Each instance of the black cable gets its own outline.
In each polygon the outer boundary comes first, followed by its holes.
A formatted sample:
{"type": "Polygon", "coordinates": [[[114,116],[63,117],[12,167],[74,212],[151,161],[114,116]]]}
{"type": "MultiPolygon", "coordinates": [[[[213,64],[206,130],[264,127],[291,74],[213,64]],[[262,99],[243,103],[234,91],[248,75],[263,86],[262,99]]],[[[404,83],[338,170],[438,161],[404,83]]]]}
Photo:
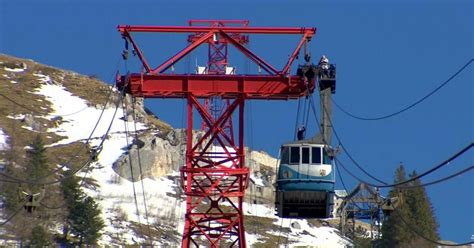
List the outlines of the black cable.
{"type": "Polygon", "coordinates": [[[395,116],[404,112],[412,108],[425,100],[432,95],[438,91],[447,84],[459,74],[466,68],[474,61],[474,59],[471,59],[455,73],[445,81],[433,90],[423,97],[408,106],[390,114],[385,115],[377,117],[363,117],[355,115],[349,112],[343,108],[339,105],[331,98],[336,107],[344,113],[356,119],[361,120],[366,120],[370,121],[386,119],[395,116]]]}
{"type": "MultiPolygon", "coordinates": [[[[140,233],[141,237],[146,240],[144,237],[141,223],[140,212],[139,210],[137,197],[135,185],[135,176],[134,178],[132,159],[131,152],[129,151],[128,153],[130,172],[131,176],[132,180],[131,179],[132,184],[134,200],[136,209],[136,212],[138,220],[140,233]]],[[[128,127],[127,123],[128,119],[127,114],[127,109],[126,98],[122,98],[122,105],[123,117],[125,129],[126,147],[129,149],[131,148],[129,142],[128,127]]],[[[138,149],[138,145],[137,143],[137,147],[138,149]]],[[[132,144],[133,146],[133,141],[132,144]]]]}
{"type": "MultiPolygon", "coordinates": [[[[309,100],[307,99],[304,101],[309,101],[308,105],[309,105],[307,110],[306,113],[307,114],[303,113],[305,115],[306,115],[305,121],[304,125],[305,129],[309,126],[308,125],[310,110],[310,105],[312,101],[312,98],[309,98],[309,100]]],[[[305,134],[304,132],[303,134],[305,134]]]]}
{"type": "MultiPolygon", "coordinates": [[[[149,240],[150,239],[152,238],[149,220],[148,210],[146,198],[145,189],[143,181],[143,172],[142,168],[140,150],[140,146],[139,148],[137,144],[137,152],[139,169],[141,182],[142,192],[143,202],[144,200],[145,218],[147,223],[149,240]]],[[[137,123],[136,118],[135,107],[136,99],[137,98],[133,97],[132,104],[132,111],[134,126],[134,130],[135,140],[138,141],[138,133],[136,123],[137,123]]]]}
{"type": "MultiPolygon", "coordinates": [[[[470,245],[474,244],[474,242],[470,242],[459,244],[447,244],[438,242],[430,239],[417,232],[413,227],[409,225],[397,211],[394,211],[400,218],[405,225],[413,232],[424,239],[435,244],[443,246],[459,246],[470,245]]],[[[415,188],[422,187],[435,184],[452,178],[465,173],[469,171],[470,170],[474,169],[474,166],[470,166],[465,169],[451,175],[447,177],[428,183],[417,185],[404,186],[400,186],[400,188],[415,188]]],[[[345,171],[349,173],[350,175],[355,176],[346,169],[342,163],[341,165],[345,171]]],[[[343,182],[341,176],[341,182],[343,182]]],[[[366,183],[366,182],[361,181],[361,182],[366,183]]],[[[344,189],[345,187],[343,183],[344,189]]]]}
{"type": "MultiPolygon", "coordinates": [[[[353,158],[342,143],[332,122],[331,118],[328,119],[333,129],[333,131],[341,146],[352,162],[367,175],[373,179],[384,184],[385,185],[377,185],[366,182],[357,177],[353,177],[361,182],[374,187],[384,188],[398,186],[409,182],[414,181],[435,171],[447,164],[451,161],[455,159],[467,151],[474,146],[473,142],[449,158],[438,165],[427,171],[417,176],[406,181],[390,185],[380,180],[373,176],[362,168],[353,158]]],[[[327,111],[325,107],[323,111],[327,111]]],[[[351,173],[348,174],[355,176],[351,173]]],[[[455,177],[453,176],[448,178],[455,177]]],[[[314,110],[314,104],[313,107],[314,110]]]]}
{"type": "Polygon", "coordinates": [[[471,170],[474,169],[474,165],[471,166],[466,168],[462,170],[448,176],[431,182],[418,185],[401,185],[397,187],[400,188],[407,189],[414,188],[423,187],[432,185],[446,181],[450,179],[466,173],[471,170]]]}
{"type": "Polygon", "coordinates": [[[286,239],[285,246],[283,247],[288,247],[289,240],[289,236],[291,232],[292,222],[291,222],[293,218],[290,218],[289,221],[289,227],[290,231],[286,233],[286,239]]]}
{"type": "Polygon", "coordinates": [[[450,244],[442,243],[438,241],[433,240],[425,236],[418,231],[414,228],[403,218],[402,214],[398,213],[397,211],[393,211],[400,219],[409,230],[420,237],[431,243],[442,246],[451,246],[453,247],[466,246],[474,244],[474,241],[462,243],[460,244],[450,244]]]}
{"type": "MultiPolygon", "coordinates": [[[[4,173],[0,173],[0,176],[6,177],[12,180],[0,179],[0,181],[4,182],[15,183],[23,183],[39,185],[46,185],[55,184],[60,182],[67,178],[74,176],[78,172],[86,167],[92,161],[92,157],[88,157],[90,158],[81,166],[73,172],[70,176],[48,182],[39,182],[39,180],[47,177],[46,175],[35,180],[30,180],[20,179],[9,175],[4,173]]],[[[105,133],[102,137],[101,142],[98,147],[102,147],[110,131],[116,115],[118,110],[120,101],[118,101],[111,121],[105,133]]],[[[49,176],[56,174],[60,170],[64,168],[69,163],[80,153],[77,151],[76,155],[71,157],[68,162],[54,170],[49,176]]],[[[99,119],[95,126],[93,131],[87,140],[90,140],[94,131],[98,124],[100,120],[99,119]]],[[[107,103],[102,110],[100,119],[105,110],[107,103]]],[[[112,87],[109,93],[114,92],[112,87]]],[[[84,145],[80,148],[82,149],[86,146],[84,145]]],[[[122,88],[121,97],[123,94],[123,90],[122,88]]],[[[111,95],[110,93],[108,99],[111,95]]],[[[88,143],[83,143],[86,144],[88,143]]]]}
{"type": "Polygon", "coordinates": [[[303,107],[302,116],[301,125],[304,126],[305,122],[306,114],[307,110],[306,112],[307,106],[309,109],[308,104],[308,102],[306,98],[303,103],[303,107]]]}
{"type": "Polygon", "coordinates": [[[279,247],[280,245],[280,240],[281,236],[280,236],[282,228],[283,228],[283,222],[284,218],[281,218],[280,226],[278,230],[278,235],[277,235],[278,237],[277,242],[277,246],[275,247],[279,247]]]}
{"type": "MultiPolygon", "coordinates": [[[[17,178],[4,173],[0,171],[0,176],[3,176],[12,180],[8,180],[0,179],[0,181],[14,183],[22,183],[38,185],[43,185],[54,184],[62,181],[64,179],[49,181],[51,182],[41,182],[40,180],[56,174],[61,170],[70,164],[79,154],[86,146],[91,139],[93,134],[99,123],[107,106],[108,102],[111,97],[111,93],[113,92],[113,88],[110,89],[107,101],[102,110],[98,120],[95,125],[92,131],[87,139],[83,144],[77,151],[68,161],[59,167],[55,169],[50,173],[48,175],[42,176],[33,180],[29,180],[17,178]]],[[[103,144],[110,130],[117,111],[119,106],[117,105],[111,122],[107,130],[105,135],[103,136],[99,148],[103,144]]],[[[74,174],[81,170],[89,164],[92,159],[90,156],[89,158],[79,169],[75,170],[74,174]]]]}
{"type": "Polygon", "coordinates": [[[42,115],[46,115],[56,117],[61,117],[73,115],[81,112],[90,107],[88,106],[87,106],[81,109],[71,113],[58,115],[50,115],[49,113],[36,110],[20,103],[19,103],[16,101],[1,93],[0,92],[0,96],[1,96],[7,100],[18,106],[19,106],[36,114],[42,115]]]}
{"type": "Polygon", "coordinates": [[[378,187],[390,187],[402,185],[416,180],[421,178],[437,170],[447,164],[461,155],[470,149],[474,146],[474,143],[472,143],[467,146],[449,158],[429,170],[424,172],[419,175],[408,180],[390,185],[383,185],[378,187]]]}
{"type": "Polygon", "coordinates": [[[338,176],[341,182],[344,189],[347,193],[348,195],[349,193],[349,192],[345,184],[341,174],[338,166],[337,165],[335,166],[338,174],[338,176]]]}
{"type": "Polygon", "coordinates": [[[301,98],[298,98],[297,112],[296,117],[295,127],[294,132],[294,136],[293,140],[296,140],[298,127],[299,120],[300,110],[301,98]]]}
{"type": "MultiPolygon", "coordinates": [[[[388,184],[372,175],[363,168],[351,155],[345,147],[336,130],[331,118],[327,112],[328,112],[325,106],[323,106],[323,110],[328,117],[328,121],[329,121],[332,128],[334,134],[340,145],[345,152],[346,154],[353,163],[365,174],[374,180],[378,182],[384,184],[388,184]]],[[[321,136],[322,136],[324,140],[324,137],[322,134],[321,126],[317,118],[316,109],[315,111],[314,101],[312,101],[312,105],[311,105],[316,121],[317,124],[320,129],[321,136]]],[[[331,145],[324,141],[328,146],[331,145]]]]}
{"type": "Polygon", "coordinates": [[[20,207],[4,221],[5,222],[0,223],[0,226],[3,226],[12,220],[24,207],[23,203],[27,202],[25,201],[27,200],[22,200],[24,201],[20,202],[20,207]]]}
{"type": "MultiPolygon", "coordinates": [[[[27,180],[14,177],[8,175],[0,171],[0,176],[6,177],[12,180],[4,180],[0,179],[0,181],[6,182],[17,183],[23,183],[40,185],[47,184],[53,184],[58,182],[48,183],[40,182],[41,180],[53,175],[62,170],[67,166],[74,160],[76,159],[79,154],[83,151],[91,139],[100,122],[109,102],[111,99],[114,87],[110,87],[109,92],[98,119],[93,128],[89,136],[73,156],[72,156],[64,163],[59,167],[55,169],[50,173],[44,176],[39,177],[32,180],[27,180]]],[[[90,162],[91,158],[89,159],[81,168],[83,168],[90,162]]],[[[108,130],[106,135],[110,129],[111,125],[110,125],[108,130]]],[[[105,138],[104,138],[101,143],[102,144],[105,138]]],[[[116,111],[114,114],[115,118],[116,111]]],[[[117,112],[117,107],[116,110],[117,112]]]]}
{"type": "MultiPolygon", "coordinates": [[[[110,131],[116,116],[119,107],[119,103],[123,100],[125,86],[120,93],[120,97],[116,104],[114,113],[105,134],[102,137],[101,143],[99,144],[98,149],[97,147],[98,153],[94,156],[99,156],[102,151],[102,147],[110,131]]],[[[51,184],[60,182],[68,178],[75,176],[75,174],[84,168],[88,165],[89,165],[92,160],[92,157],[88,157],[90,158],[78,169],[69,175],[70,176],[62,177],[61,179],[47,184],[51,184]]],[[[40,202],[41,205],[46,208],[51,209],[60,209],[66,206],[67,202],[59,206],[56,206],[52,207],[47,205],[40,202]]],[[[88,171],[82,176],[80,185],[82,188],[82,186],[85,181],[86,176],[87,178],[88,171]]],[[[1,178],[0,181],[2,181],[1,178]]]]}
{"type": "MultiPolygon", "coordinates": [[[[345,167],[343,163],[341,163],[336,157],[335,159],[342,167],[347,173],[357,180],[368,185],[373,187],[384,188],[400,186],[412,182],[425,176],[439,169],[455,159],[460,156],[464,153],[466,152],[474,146],[474,143],[472,143],[467,146],[456,153],[449,158],[437,165],[421,174],[407,180],[397,183],[385,185],[376,185],[365,181],[358,177],[352,173],[345,167]]],[[[468,171],[472,169],[470,168],[441,179],[435,181],[428,184],[429,185],[430,185],[444,181],[452,178],[468,171]]]]}
{"type": "MultiPolygon", "coordinates": [[[[340,172],[339,168],[337,165],[335,166],[338,174],[339,179],[341,182],[344,189],[347,193],[347,195],[343,198],[348,197],[346,196],[350,194],[350,193],[347,188],[345,184],[341,173],[340,172]]],[[[354,202],[352,198],[349,198],[349,201],[353,204],[359,209],[362,209],[362,207],[361,207],[355,202],[354,202]]]]}

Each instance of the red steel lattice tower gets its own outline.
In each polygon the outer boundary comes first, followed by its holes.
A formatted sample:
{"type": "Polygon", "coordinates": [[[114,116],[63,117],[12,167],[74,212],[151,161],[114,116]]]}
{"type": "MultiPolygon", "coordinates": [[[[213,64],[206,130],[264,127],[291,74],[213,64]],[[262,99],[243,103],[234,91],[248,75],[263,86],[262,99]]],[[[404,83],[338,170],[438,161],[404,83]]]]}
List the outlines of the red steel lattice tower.
{"type": "Polygon", "coordinates": [[[182,247],[187,247],[203,245],[212,247],[231,246],[246,247],[244,223],[243,202],[245,189],[247,188],[249,171],[245,166],[244,127],[244,108],[245,100],[257,99],[274,100],[296,99],[312,92],[315,87],[314,78],[302,75],[291,75],[290,68],[304,44],[308,42],[316,32],[316,28],[292,27],[259,27],[218,25],[214,26],[142,26],[119,25],[118,29],[127,44],[131,43],[145,70],[141,73],[131,73],[117,77],[116,84],[126,92],[138,97],[153,98],[178,98],[187,100],[187,134],[186,165],[181,168],[182,184],[186,197],[185,225],[183,234],[182,247]],[[188,74],[166,73],[172,66],[200,45],[215,41],[216,37],[224,42],[233,46],[265,71],[266,75],[210,74],[188,74]],[[250,34],[284,35],[302,35],[300,40],[283,68],[279,70],[252,52],[237,39],[250,34]],[[152,33],[190,33],[190,37],[194,37],[186,47],[161,64],[154,68],[148,63],[132,34],[137,32],[152,33]],[[220,115],[215,117],[198,99],[208,99],[216,96],[229,101],[229,105],[225,107],[220,115]],[[225,124],[235,112],[238,116],[238,143],[233,142],[225,130],[225,124]],[[202,137],[197,137],[193,143],[193,124],[194,112],[198,113],[208,127],[202,137]]]}

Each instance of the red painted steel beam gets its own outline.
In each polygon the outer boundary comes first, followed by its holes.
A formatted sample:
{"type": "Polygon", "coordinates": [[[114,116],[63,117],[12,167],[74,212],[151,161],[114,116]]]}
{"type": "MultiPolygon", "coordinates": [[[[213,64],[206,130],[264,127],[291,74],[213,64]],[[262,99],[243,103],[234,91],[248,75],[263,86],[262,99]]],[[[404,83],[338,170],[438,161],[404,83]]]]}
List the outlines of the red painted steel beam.
{"type": "Polygon", "coordinates": [[[231,42],[231,44],[232,44],[249,58],[256,62],[259,66],[263,65],[262,69],[263,68],[270,74],[279,74],[278,70],[252,52],[247,48],[244,46],[227,34],[221,30],[220,34],[227,40],[231,42]]]}
{"type": "Polygon", "coordinates": [[[168,33],[205,33],[219,30],[228,33],[258,34],[306,34],[310,36],[310,37],[316,33],[316,28],[312,27],[250,27],[246,26],[242,27],[226,26],[220,27],[198,26],[157,26],[135,25],[118,25],[118,31],[122,33],[129,32],[150,32],[157,33],[155,32],[168,33]]]}
{"type": "Polygon", "coordinates": [[[188,93],[192,93],[196,98],[207,98],[211,96],[219,96],[223,98],[232,99],[241,94],[245,95],[245,99],[268,99],[281,100],[294,99],[305,95],[314,90],[315,86],[314,81],[310,82],[306,86],[300,76],[260,75],[197,75],[193,74],[187,75],[165,74],[151,75],[135,73],[127,76],[122,76],[116,83],[120,87],[128,84],[126,91],[135,96],[149,98],[185,98],[188,93]]]}
{"type": "Polygon", "coordinates": [[[188,23],[191,26],[195,24],[208,24],[219,25],[238,24],[244,26],[248,26],[249,22],[248,20],[216,20],[208,19],[192,19],[194,20],[189,20],[188,23]]]}
{"type": "Polygon", "coordinates": [[[305,34],[301,39],[298,45],[295,49],[290,58],[286,64],[282,71],[282,74],[288,74],[291,66],[294,61],[298,55],[303,44],[308,41],[309,37],[305,34]]]}
{"type": "Polygon", "coordinates": [[[208,39],[213,36],[213,32],[208,32],[208,33],[204,35],[179,52],[171,58],[169,59],[159,66],[149,73],[162,73],[190,52],[192,51],[207,40],[208,39]]]}
{"type": "Polygon", "coordinates": [[[143,53],[136,43],[135,41],[130,34],[131,33],[125,32],[123,34],[122,32],[122,37],[128,41],[130,41],[131,42],[134,49],[136,51],[139,58],[142,62],[144,69],[148,72],[152,71],[151,70],[151,68],[149,64],[143,54],[143,53]]]}

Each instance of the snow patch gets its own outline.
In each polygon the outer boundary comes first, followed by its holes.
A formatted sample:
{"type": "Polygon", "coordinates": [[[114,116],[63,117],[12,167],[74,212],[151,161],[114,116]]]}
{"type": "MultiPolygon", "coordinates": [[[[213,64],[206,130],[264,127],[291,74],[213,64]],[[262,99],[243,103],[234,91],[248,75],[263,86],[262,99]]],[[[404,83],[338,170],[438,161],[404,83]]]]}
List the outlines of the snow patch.
{"type": "MultiPolygon", "coordinates": [[[[88,107],[86,101],[78,97],[73,95],[62,86],[49,84],[44,84],[34,93],[44,95],[52,104],[53,111],[48,116],[44,117],[50,119],[62,115],[62,123],[58,127],[48,129],[48,132],[52,132],[61,133],[65,138],[50,146],[70,143],[82,140],[86,140],[88,138],[101,114],[102,110],[94,107],[88,107]],[[85,109],[73,115],[63,116],[72,113],[71,109],[85,109]]],[[[104,112],[93,134],[93,137],[100,137],[105,134],[114,115],[115,108],[109,108],[104,110],[104,112]]],[[[119,110],[115,117],[110,133],[119,132],[124,132],[124,121],[119,119],[122,115],[122,110],[119,110]]],[[[142,124],[137,122],[137,129],[140,130],[147,128],[142,124]]],[[[133,126],[133,122],[128,122],[127,125],[131,127],[133,126]]]]}
{"type": "Polygon", "coordinates": [[[18,120],[22,120],[27,116],[24,114],[18,114],[16,115],[8,115],[7,118],[18,120]]]}
{"type": "Polygon", "coordinates": [[[40,79],[38,80],[44,83],[49,83],[51,82],[51,78],[48,76],[43,74],[37,73],[32,74],[40,79]]]}
{"type": "Polygon", "coordinates": [[[255,185],[263,187],[265,186],[263,182],[262,178],[259,178],[257,177],[252,173],[251,172],[250,177],[253,181],[255,185]]]}
{"type": "Polygon", "coordinates": [[[2,129],[0,127],[0,150],[3,150],[8,149],[8,142],[7,144],[8,137],[2,129]]]}
{"type": "Polygon", "coordinates": [[[10,83],[15,84],[19,83],[18,82],[13,80],[10,80],[10,83]]]}
{"type": "MultiPolygon", "coordinates": [[[[154,180],[147,178],[143,180],[143,187],[141,182],[131,182],[118,176],[112,169],[112,165],[120,156],[123,152],[122,148],[126,145],[127,142],[125,134],[115,133],[110,136],[104,143],[103,149],[98,157],[98,161],[93,165],[101,167],[95,169],[91,172],[90,177],[96,180],[100,187],[97,191],[87,190],[85,191],[94,197],[102,208],[102,214],[107,225],[105,228],[101,243],[106,244],[112,241],[111,237],[120,234],[122,240],[128,243],[134,243],[133,238],[138,241],[140,240],[130,227],[120,227],[117,223],[117,212],[122,212],[124,220],[120,221],[123,224],[131,221],[144,223],[157,224],[160,220],[167,219],[172,216],[174,227],[178,222],[177,230],[181,232],[184,229],[180,222],[184,215],[185,207],[185,202],[168,195],[169,194],[176,194],[175,189],[178,186],[172,181],[164,177],[154,180]],[[149,219],[145,219],[145,211],[144,204],[146,200],[149,219]],[[138,209],[138,213],[135,205],[134,192],[134,186],[137,199],[138,209]]],[[[93,140],[90,145],[99,145],[100,140],[93,140]]],[[[155,245],[163,244],[158,242],[155,245]]]]}
{"type": "Polygon", "coordinates": [[[39,132],[35,130],[31,127],[29,126],[28,126],[20,126],[23,128],[30,131],[35,132],[39,132]]]}
{"type": "Polygon", "coordinates": [[[2,68],[6,71],[15,72],[22,72],[26,70],[27,68],[27,64],[25,63],[21,63],[21,68],[10,68],[6,66],[5,66],[2,68]]]}

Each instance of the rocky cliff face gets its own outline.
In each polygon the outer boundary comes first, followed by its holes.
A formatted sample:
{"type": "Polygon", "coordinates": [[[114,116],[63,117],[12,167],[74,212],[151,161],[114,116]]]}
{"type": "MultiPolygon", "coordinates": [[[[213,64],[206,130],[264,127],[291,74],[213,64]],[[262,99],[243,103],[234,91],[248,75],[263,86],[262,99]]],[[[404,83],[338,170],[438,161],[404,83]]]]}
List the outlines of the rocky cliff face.
{"type": "MultiPolygon", "coordinates": [[[[180,168],[185,165],[185,155],[187,138],[185,129],[171,129],[165,133],[158,130],[149,130],[140,134],[129,146],[126,153],[122,154],[118,160],[113,165],[114,171],[123,178],[134,182],[141,180],[140,175],[139,161],[141,165],[142,174],[144,178],[158,178],[175,172],[179,172],[180,168]],[[132,168],[129,167],[132,163],[132,168]]],[[[264,152],[253,151],[246,147],[246,159],[247,165],[250,169],[250,184],[246,194],[247,201],[258,203],[272,204],[274,199],[274,188],[273,183],[275,179],[276,164],[277,160],[264,152]]],[[[205,134],[201,131],[195,131],[193,135],[193,144],[205,134]]],[[[145,119],[142,115],[141,119],[145,119]]]]}

